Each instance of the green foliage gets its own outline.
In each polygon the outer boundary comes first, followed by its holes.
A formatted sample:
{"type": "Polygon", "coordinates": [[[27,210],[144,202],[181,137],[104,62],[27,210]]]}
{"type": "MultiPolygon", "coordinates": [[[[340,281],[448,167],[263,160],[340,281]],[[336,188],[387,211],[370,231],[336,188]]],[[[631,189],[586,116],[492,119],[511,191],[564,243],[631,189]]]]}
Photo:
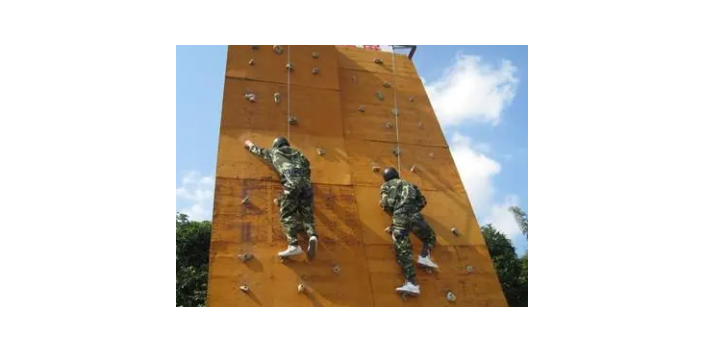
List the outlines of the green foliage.
{"type": "Polygon", "coordinates": [[[516,206],[513,206],[508,209],[513,213],[513,214],[516,221],[517,222],[522,233],[528,238],[528,221],[526,213],[516,206]]]}
{"type": "Polygon", "coordinates": [[[504,234],[497,230],[490,224],[481,228],[488,249],[491,255],[495,270],[501,283],[504,294],[510,306],[528,306],[528,259],[527,255],[519,259],[516,254],[515,249],[511,243],[504,234]]]}
{"type": "Polygon", "coordinates": [[[208,264],[211,228],[211,223],[208,221],[190,221],[187,215],[177,212],[176,223],[176,301],[177,306],[193,307],[205,305],[207,290],[208,264]]]}

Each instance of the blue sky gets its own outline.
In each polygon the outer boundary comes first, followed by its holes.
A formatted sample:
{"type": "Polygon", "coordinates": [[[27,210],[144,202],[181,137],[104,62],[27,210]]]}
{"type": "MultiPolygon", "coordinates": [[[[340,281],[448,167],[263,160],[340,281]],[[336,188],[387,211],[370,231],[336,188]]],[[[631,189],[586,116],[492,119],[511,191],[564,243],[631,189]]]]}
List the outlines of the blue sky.
{"type": "MultiPolygon", "coordinates": [[[[519,254],[526,251],[526,242],[507,208],[512,205],[518,205],[528,213],[528,71],[528,46],[419,46],[413,58],[419,74],[425,85],[480,223],[492,223],[512,240],[519,254]]],[[[177,210],[187,213],[195,219],[211,219],[212,201],[226,54],[226,46],[177,46],[177,119],[176,158],[177,210]]]]}

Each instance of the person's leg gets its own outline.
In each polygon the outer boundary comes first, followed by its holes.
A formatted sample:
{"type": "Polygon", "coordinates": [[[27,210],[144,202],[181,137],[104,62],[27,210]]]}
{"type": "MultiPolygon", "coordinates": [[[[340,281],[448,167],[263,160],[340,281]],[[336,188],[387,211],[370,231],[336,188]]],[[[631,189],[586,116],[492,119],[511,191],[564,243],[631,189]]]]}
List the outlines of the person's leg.
{"type": "Polygon", "coordinates": [[[307,252],[310,258],[314,258],[317,250],[318,241],[319,239],[315,227],[313,212],[313,203],[314,199],[313,190],[310,184],[303,186],[299,195],[299,206],[298,210],[301,216],[301,221],[304,229],[309,239],[307,252]]]}
{"type": "Polygon", "coordinates": [[[285,256],[298,254],[302,253],[297,238],[297,221],[296,217],[298,216],[298,190],[285,185],[283,193],[279,200],[280,212],[280,221],[289,246],[287,250],[280,252],[279,255],[285,256]]]}
{"type": "Polygon", "coordinates": [[[436,236],[433,229],[429,226],[420,213],[417,213],[410,217],[412,230],[415,235],[422,241],[423,245],[420,255],[424,257],[428,256],[434,247],[436,240],[436,236]]]}
{"type": "Polygon", "coordinates": [[[402,216],[393,216],[392,235],[397,262],[401,267],[404,276],[407,281],[416,284],[412,250],[411,243],[409,236],[408,226],[409,224],[406,218],[402,216]]]}

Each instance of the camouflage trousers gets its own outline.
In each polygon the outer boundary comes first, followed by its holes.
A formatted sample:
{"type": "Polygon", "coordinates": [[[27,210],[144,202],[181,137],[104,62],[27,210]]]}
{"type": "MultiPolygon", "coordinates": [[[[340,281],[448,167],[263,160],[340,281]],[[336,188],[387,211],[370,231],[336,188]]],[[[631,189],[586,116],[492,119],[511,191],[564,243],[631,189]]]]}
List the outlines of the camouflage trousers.
{"type": "Polygon", "coordinates": [[[409,232],[413,232],[423,243],[423,247],[420,255],[425,256],[429,255],[435,244],[436,238],[434,231],[426,222],[420,213],[414,213],[412,214],[394,214],[392,218],[392,231],[397,262],[401,266],[405,279],[411,282],[415,282],[415,275],[413,253],[409,236],[409,232]]]}
{"type": "Polygon", "coordinates": [[[289,245],[298,245],[297,232],[301,226],[308,236],[316,235],[313,213],[313,190],[310,183],[306,182],[298,185],[285,184],[283,192],[279,199],[280,215],[280,220],[289,245]]]}

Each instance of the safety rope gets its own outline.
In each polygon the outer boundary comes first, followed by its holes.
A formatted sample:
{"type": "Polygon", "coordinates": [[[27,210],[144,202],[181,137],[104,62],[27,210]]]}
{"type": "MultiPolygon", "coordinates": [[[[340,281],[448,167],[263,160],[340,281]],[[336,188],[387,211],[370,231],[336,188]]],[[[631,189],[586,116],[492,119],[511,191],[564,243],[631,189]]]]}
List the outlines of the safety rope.
{"type": "MultiPolygon", "coordinates": [[[[291,123],[289,119],[291,118],[291,106],[290,83],[290,77],[291,69],[287,68],[287,98],[286,96],[287,102],[287,114],[286,118],[287,130],[287,139],[290,143],[291,139],[290,138],[290,129],[291,123]]],[[[291,51],[289,44],[287,47],[287,65],[289,65],[291,65],[290,55],[291,51]]]]}
{"type": "Polygon", "coordinates": [[[395,116],[396,136],[396,149],[399,177],[402,171],[401,166],[401,161],[400,157],[401,153],[399,135],[399,126],[398,117],[399,113],[397,99],[396,83],[395,70],[395,49],[392,45],[392,80],[394,96],[394,108],[393,112],[395,116]]]}

